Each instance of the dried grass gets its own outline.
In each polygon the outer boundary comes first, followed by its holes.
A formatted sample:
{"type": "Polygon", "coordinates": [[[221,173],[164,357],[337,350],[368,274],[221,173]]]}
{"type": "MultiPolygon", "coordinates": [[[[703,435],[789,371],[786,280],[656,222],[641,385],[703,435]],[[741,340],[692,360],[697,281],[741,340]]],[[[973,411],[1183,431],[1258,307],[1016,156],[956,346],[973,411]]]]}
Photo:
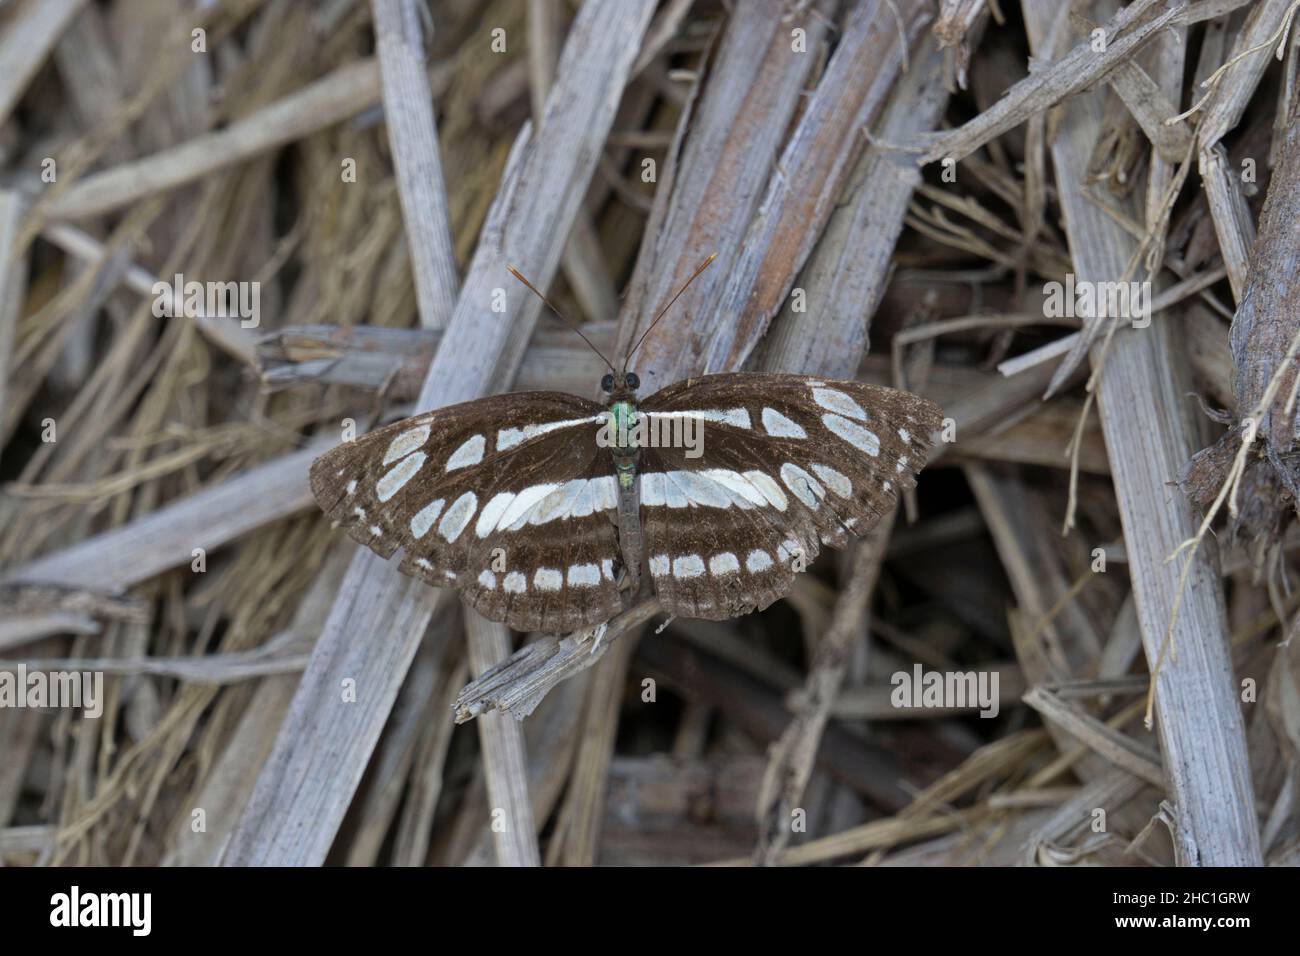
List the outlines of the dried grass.
{"type": "Polygon", "coordinates": [[[286,864],[1247,865],[1300,860],[1300,658],[1295,575],[1297,312],[1278,292],[1300,284],[1300,110],[1296,0],[985,3],[981,0],[727,3],[710,0],[498,0],[164,3],[13,0],[0,14],[0,668],[103,673],[104,713],[0,707],[0,864],[286,864]],[[648,339],[639,363],[649,390],[687,375],[732,369],[785,370],[902,385],[938,400],[952,421],[907,507],[847,554],[829,553],[767,612],[727,622],[667,621],[650,600],[596,632],[561,637],[513,636],[332,533],[309,499],[306,466],[342,429],[517,386],[593,393],[601,361],[523,296],[485,322],[483,308],[512,263],[575,316],[599,349],[620,352],[696,262],[719,257],[648,339]],[[896,706],[892,678],[914,667],[999,675],[999,716],[982,720],[969,708],[896,706]],[[1152,282],[1150,325],[1049,313],[1046,284],[1065,280],[1152,282]],[[259,282],[260,327],[221,314],[156,317],[154,282],[187,279],[259,282]]]}

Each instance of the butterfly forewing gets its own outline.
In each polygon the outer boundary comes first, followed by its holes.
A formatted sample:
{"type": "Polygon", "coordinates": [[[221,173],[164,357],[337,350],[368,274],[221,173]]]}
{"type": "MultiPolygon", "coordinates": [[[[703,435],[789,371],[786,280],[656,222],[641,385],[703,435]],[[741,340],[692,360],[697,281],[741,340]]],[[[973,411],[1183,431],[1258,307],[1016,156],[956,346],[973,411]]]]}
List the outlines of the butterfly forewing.
{"type": "Polygon", "coordinates": [[[640,474],[645,553],[654,588],[666,610],[688,616],[721,619],[764,607],[788,592],[793,574],[807,567],[823,543],[839,546],[870,529],[894,504],[900,491],[910,489],[927,455],[931,435],[941,424],[941,411],[932,403],[901,391],[854,382],[833,381],[789,375],[734,374],[709,376],[679,383],[649,397],[639,406],[643,415],[697,414],[703,422],[702,454],[692,458],[685,448],[665,447],[643,450],[640,474]]]}
{"type": "Polygon", "coordinates": [[[321,507],[353,537],[386,558],[403,549],[402,570],[435,585],[461,588],[470,604],[487,617],[515,627],[558,632],[605,621],[623,606],[616,582],[621,566],[615,523],[616,483],[608,450],[597,447],[596,436],[605,411],[597,404],[571,395],[541,392],[501,396],[449,407],[401,421],[344,444],[313,462],[311,488],[321,507]]]}

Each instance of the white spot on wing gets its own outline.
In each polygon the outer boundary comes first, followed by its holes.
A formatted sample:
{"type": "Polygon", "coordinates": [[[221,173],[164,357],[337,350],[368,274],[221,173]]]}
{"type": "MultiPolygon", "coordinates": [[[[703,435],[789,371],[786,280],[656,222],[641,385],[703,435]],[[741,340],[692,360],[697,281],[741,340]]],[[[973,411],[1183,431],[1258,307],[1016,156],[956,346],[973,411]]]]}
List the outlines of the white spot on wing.
{"type": "Polygon", "coordinates": [[[640,498],[642,506],[661,506],[665,505],[664,475],[660,473],[649,473],[640,475],[640,498]]]}
{"type": "Polygon", "coordinates": [[[410,524],[411,532],[416,539],[423,538],[437,519],[445,504],[445,499],[438,499],[424,507],[412,517],[410,524]]]}
{"type": "Polygon", "coordinates": [[[382,464],[387,465],[421,447],[428,440],[430,433],[430,426],[426,424],[404,431],[393,439],[386,452],[382,464]]]}
{"type": "Polygon", "coordinates": [[[826,491],[815,478],[800,466],[787,462],[781,466],[780,475],[783,482],[804,504],[813,509],[818,507],[820,498],[824,497],[826,491]]]}
{"type": "Polygon", "coordinates": [[[571,565],[568,569],[567,578],[569,586],[586,587],[594,587],[600,584],[600,571],[596,564],[592,563],[571,565]]]}
{"type": "Polygon", "coordinates": [[[688,506],[689,502],[684,490],[674,479],[677,473],[669,472],[659,474],[660,483],[658,493],[661,503],[671,508],[684,508],[688,506]]]}
{"type": "Polygon", "coordinates": [[[586,424],[599,424],[605,422],[605,414],[600,414],[592,417],[526,425],[522,428],[499,429],[496,439],[496,449],[500,451],[514,447],[531,438],[563,428],[586,424]]]}
{"type": "Polygon", "coordinates": [[[769,554],[763,550],[756,549],[751,551],[746,558],[746,569],[751,573],[758,573],[771,567],[773,563],[769,554]]]}
{"type": "Polygon", "coordinates": [[[483,509],[476,524],[476,535],[484,539],[496,530],[519,530],[527,524],[536,525],[564,518],[590,516],[594,511],[611,510],[617,506],[615,478],[611,475],[594,479],[574,479],[563,484],[547,484],[531,486],[517,493],[501,492],[494,496],[483,509]]]}
{"type": "Polygon", "coordinates": [[[692,554],[674,558],[672,564],[672,573],[674,577],[685,579],[702,576],[705,572],[705,564],[699,555],[692,554]]]}
{"type": "Polygon", "coordinates": [[[477,496],[472,492],[465,492],[449,507],[439,523],[439,534],[450,543],[455,541],[469,523],[477,507],[477,496]]]}
{"type": "Polygon", "coordinates": [[[513,594],[522,593],[526,590],[527,582],[524,575],[516,571],[512,571],[505,576],[502,587],[504,592],[513,594]]]}
{"type": "Polygon", "coordinates": [[[785,511],[788,505],[788,499],[776,481],[765,473],[755,470],[744,472],[744,476],[754,487],[758,489],[771,505],[779,511],[785,511]]]}
{"type": "Polygon", "coordinates": [[[580,487],[570,503],[567,517],[586,517],[593,513],[594,507],[593,493],[594,481],[584,479],[580,487]]]}
{"type": "Polygon", "coordinates": [[[486,442],[484,435],[475,435],[466,441],[451,455],[446,464],[445,471],[450,472],[457,469],[479,464],[483,460],[486,442]]]}
{"type": "Polygon", "coordinates": [[[601,570],[604,577],[608,580],[614,580],[613,569],[613,564],[611,559],[604,559],[601,563],[601,570]]]}
{"type": "Polygon", "coordinates": [[[597,511],[610,510],[617,508],[618,496],[616,478],[612,475],[608,475],[590,480],[593,509],[597,511]]]}
{"type": "Polygon", "coordinates": [[[562,484],[546,496],[530,510],[528,523],[534,525],[542,524],[560,518],[568,516],[576,505],[587,484],[586,479],[573,479],[562,484]]]}
{"type": "Polygon", "coordinates": [[[742,510],[747,510],[755,506],[766,506],[768,502],[762,493],[740,473],[727,469],[710,469],[702,472],[703,476],[712,481],[730,496],[732,503],[742,510]]]}
{"type": "Polygon", "coordinates": [[[803,439],[807,437],[805,430],[796,423],[776,410],[765,406],[762,412],[762,420],[765,431],[770,435],[777,437],[803,439]]]}
{"type": "Polygon", "coordinates": [[[880,445],[878,437],[868,429],[839,415],[829,413],[822,416],[823,423],[833,433],[858,449],[873,457],[879,455],[880,445]]]}
{"type": "Polygon", "coordinates": [[[696,417],[708,422],[723,424],[742,429],[749,430],[752,426],[748,411],[744,407],[725,410],[711,410],[707,409],[655,412],[646,413],[652,418],[661,419],[696,417]]]}
{"type": "Polygon", "coordinates": [[[481,539],[486,537],[496,528],[500,518],[515,496],[513,492],[501,492],[492,497],[481,511],[475,527],[476,536],[481,539]]]}
{"type": "Polygon", "coordinates": [[[548,483],[530,486],[520,491],[503,511],[497,523],[497,529],[504,530],[513,526],[522,527],[529,517],[529,510],[559,486],[553,483],[548,483]]]}
{"type": "Polygon", "coordinates": [[[563,575],[558,569],[546,568],[537,568],[534,577],[534,585],[541,591],[559,591],[563,585],[563,575]]]}
{"type": "Polygon", "coordinates": [[[670,564],[668,556],[662,554],[653,556],[649,560],[649,569],[652,576],[661,577],[668,574],[670,569],[670,564]]]}
{"type": "Polygon", "coordinates": [[[392,498],[419,470],[426,459],[426,455],[421,451],[403,458],[377,482],[376,487],[377,498],[381,502],[385,502],[392,498]]]}
{"type": "Polygon", "coordinates": [[[842,391],[824,387],[814,387],[812,391],[813,399],[820,407],[835,413],[864,421],[868,420],[867,414],[851,396],[842,391]]]}
{"type": "Polygon", "coordinates": [[[847,498],[852,495],[852,484],[849,478],[833,468],[815,462],[811,467],[813,471],[823,483],[839,496],[847,498]]]}
{"type": "Polygon", "coordinates": [[[709,570],[712,575],[717,576],[738,572],[740,567],[739,562],[735,554],[730,552],[722,552],[711,557],[709,561],[709,570]]]}
{"type": "Polygon", "coordinates": [[[496,585],[496,578],[494,573],[490,570],[485,569],[479,575],[477,580],[480,586],[486,589],[495,589],[496,585]]]}
{"type": "Polygon", "coordinates": [[[752,428],[749,415],[746,409],[742,408],[738,408],[722,412],[716,420],[706,415],[706,420],[715,420],[728,425],[747,430],[752,428]]]}
{"type": "Polygon", "coordinates": [[[742,473],[728,469],[707,469],[702,471],[681,470],[640,474],[640,498],[642,506],[680,508],[699,506],[724,509],[734,506],[744,511],[757,506],[771,506],[784,511],[789,501],[774,480],[758,471],[742,473]]]}
{"type": "Polygon", "coordinates": [[[667,474],[671,483],[677,486],[690,504],[723,509],[728,508],[732,502],[732,497],[724,488],[701,472],[685,471],[675,471],[667,474]]]}
{"type": "Polygon", "coordinates": [[[901,426],[898,430],[898,434],[901,440],[905,443],[910,443],[910,434],[906,428],[901,428],[901,426]]]}

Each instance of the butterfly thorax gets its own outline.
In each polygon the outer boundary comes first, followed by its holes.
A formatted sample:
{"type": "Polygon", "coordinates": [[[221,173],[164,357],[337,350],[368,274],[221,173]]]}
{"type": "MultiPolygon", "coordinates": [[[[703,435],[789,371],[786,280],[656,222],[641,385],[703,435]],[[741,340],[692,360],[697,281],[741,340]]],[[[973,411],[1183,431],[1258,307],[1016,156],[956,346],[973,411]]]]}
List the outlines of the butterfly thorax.
{"type": "Polygon", "coordinates": [[[635,590],[639,587],[643,546],[640,516],[640,503],[636,479],[639,451],[636,430],[638,416],[634,391],[624,386],[613,391],[607,413],[612,440],[610,444],[618,483],[619,498],[617,516],[620,549],[625,573],[624,585],[635,590]]]}
{"type": "Polygon", "coordinates": [[[635,403],[629,399],[612,402],[608,411],[609,425],[613,441],[611,445],[620,490],[631,489],[635,479],[638,448],[635,432],[637,413],[635,403]]]}

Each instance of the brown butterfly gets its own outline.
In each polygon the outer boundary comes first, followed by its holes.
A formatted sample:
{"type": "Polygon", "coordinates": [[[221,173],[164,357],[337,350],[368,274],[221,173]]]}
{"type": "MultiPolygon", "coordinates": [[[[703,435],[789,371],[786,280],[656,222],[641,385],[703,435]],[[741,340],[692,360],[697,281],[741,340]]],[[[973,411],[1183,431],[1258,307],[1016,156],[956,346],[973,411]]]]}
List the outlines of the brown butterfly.
{"type": "Polygon", "coordinates": [[[915,481],[943,415],[934,403],[904,391],[856,382],[783,374],[739,373],[708,375],[679,382],[637,401],[638,377],[625,369],[648,329],[622,363],[603,377],[604,404],[561,392],[514,393],[466,402],[408,418],[341,445],[313,462],[310,486],[320,506],[353,537],[387,559],[402,548],[401,570],[436,586],[456,587],[476,612],[517,629],[559,633],[602,623],[631,605],[647,584],[668,613],[718,620],[764,608],[785,594],[824,544],[838,547],[871,529],[915,481]]]}

